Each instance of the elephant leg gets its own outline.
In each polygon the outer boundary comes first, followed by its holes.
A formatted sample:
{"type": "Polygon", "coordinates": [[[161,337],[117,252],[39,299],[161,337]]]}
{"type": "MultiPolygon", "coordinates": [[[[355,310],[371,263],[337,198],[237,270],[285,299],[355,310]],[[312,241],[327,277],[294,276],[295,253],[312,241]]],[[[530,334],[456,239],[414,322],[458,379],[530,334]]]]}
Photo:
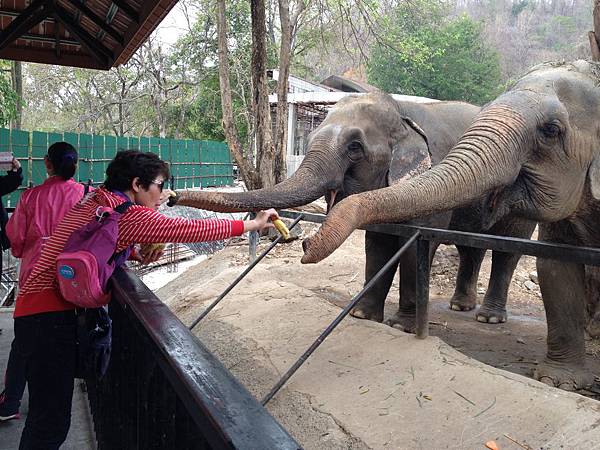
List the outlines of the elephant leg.
{"type": "Polygon", "coordinates": [[[586,266],[586,294],[587,306],[586,323],[587,321],[586,330],[589,336],[594,339],[600,338],[600,267],[586,266]]]}
{"type": "MultiPolygon", "coordinates": [[[[415,333],[416,329],[416,270],[417,264],[416,243],[408,249],[401,259],[400,266],[400,298],[398,311],[391,317],[385,321],[385,324],[401,330],[408,333],[415,333]]],[[[431,264],[432,259],[439,244],[438,242],[431,242],[429,259],[431,264]]],[[[402,240],[400,246],[406,241],[402,240]]]]}
{"type": "Polygon", "coordinates": [[[475,308],[477,301],[477,283],[479,272],[486,250],[471,247],[457,246],[460,259],[458,271],[456,279],[456,284],[455,291],[450,302],[450,309],[458,311],[468,311],[475,308]]]}
{"type": "MultiPolygon", "coordinates": [[[[585,323],[585,271],[583,265],[538,258],[537,263],[538,276],[546,314],[548,331],[547,338],[547,354],[545,360],[537,368],[534,375],[536,379],[550,385],[569,390],[586,387],[592,384],[594,377],[590,371],[586,370],[585,359],[584,329],[585,323]]],[[[540,240],[552,240],[540,233],[540,240]]]]}
{"type": "MultiPolygon", "coordinates": [[[[506,321],[507,317],[506,307],[509,287],[513,274],[520,259],[521,255],[494,251],[492,254],[492,266],[490,278],[488,286],[481,308],[477,311],[476,320],[485,323],[502,323],[506,321]]],[[[517,237],[526,239],[530,238],[535,228],[536,223],[530,221],[511,219],[492,228],[491,232],[495,235],[517,237]]]]}
{"type": "MultiPolygon", "coordinates": [[[[365,279],[365,285],[369,282],[394,254],[398,248],[398,238],[394,236],[376,233],[367,231],[365,235],[365,248],[366,256],[365,279]]],[[[395,274],[395,270],[390,269],[368,290],[358,304],[354,307],[350,313],[353,317],[372,320],[379,322],[383,321],[384,304],[395,274]]]]}
{"type": "Polygon", "coordinates": [[[476,320],[480,322],[494,324],[506,322],[507,317],[506,306],[509,286],[515,269],[519,261],[521,255],[494,251],[492,254],[492,265],[490,278],[487,290],[482,304],[476,315],[476,320]]]}

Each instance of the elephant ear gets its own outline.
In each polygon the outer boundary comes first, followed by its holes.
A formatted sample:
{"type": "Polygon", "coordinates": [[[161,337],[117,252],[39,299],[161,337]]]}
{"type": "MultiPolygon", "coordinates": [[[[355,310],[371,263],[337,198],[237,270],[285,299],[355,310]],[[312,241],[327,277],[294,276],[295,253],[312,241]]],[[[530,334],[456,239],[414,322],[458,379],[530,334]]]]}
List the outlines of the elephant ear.
{"type": "Polygon", "coordinates": [[[392,146],[392,157],[388,174],[388,183],[389,185],[403,181],[421,174],[431,168],[431,155],[427,138],[425,132],[411,119],[407,117],[402,117],[405,127],[404,132],[399,135],[392,146]]]}
{"type": "Polygon", "coordinates": [[[600,201],[600,155],[596,155],[592,162],[588,171],[588,178],[590,183],[590,187],[591,193],[594,199],[600,201]]]}

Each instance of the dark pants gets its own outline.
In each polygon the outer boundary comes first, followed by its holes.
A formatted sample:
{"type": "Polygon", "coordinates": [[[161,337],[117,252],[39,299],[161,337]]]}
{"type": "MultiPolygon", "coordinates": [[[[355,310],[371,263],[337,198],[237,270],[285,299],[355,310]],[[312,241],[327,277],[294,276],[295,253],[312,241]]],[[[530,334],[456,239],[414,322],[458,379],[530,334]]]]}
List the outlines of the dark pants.
{"type": "Polygon", "coordinates": [[[29,411],[21,438],[19,450],[56,450],[65,441],[70,425],[72,400],[76,360],[76,338],[77,334],[76,316],[73,311],[38,314],[15,319],[15,336],[19,353],[25,357],[25,370],[29,391],[29,411]]]}
{"type": "Polygon", "coordinates": [[[24,357],[17,348],[16,339],[12,341],[5,377],[4,402],[4,406],[7,411],[18,411],[26,384],[25,365],[25,361],[24,357]]]}

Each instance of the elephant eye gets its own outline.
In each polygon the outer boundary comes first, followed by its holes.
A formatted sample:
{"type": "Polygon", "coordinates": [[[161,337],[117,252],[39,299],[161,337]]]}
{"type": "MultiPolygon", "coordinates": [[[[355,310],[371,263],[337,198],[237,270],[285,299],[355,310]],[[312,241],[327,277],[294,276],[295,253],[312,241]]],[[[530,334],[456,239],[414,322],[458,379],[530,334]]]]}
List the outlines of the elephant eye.
{"type": "Polygon", "coordinates": [[[348,155],[349,159],[355,162],[359,160],[363,157],[363,147],[361,143],[357,141],[354,141],[349,144],[347,148],[348,150],[348,155]]]}
{"type": "Polygon", "coordinates": [[[540,130],[543,135],[544,136],[548,138],[554,138],[558,136],[561,132],[561,128],[560,127],[557,123],[553,122],[550,122],[545,124],[540,127],[540,130]]]}

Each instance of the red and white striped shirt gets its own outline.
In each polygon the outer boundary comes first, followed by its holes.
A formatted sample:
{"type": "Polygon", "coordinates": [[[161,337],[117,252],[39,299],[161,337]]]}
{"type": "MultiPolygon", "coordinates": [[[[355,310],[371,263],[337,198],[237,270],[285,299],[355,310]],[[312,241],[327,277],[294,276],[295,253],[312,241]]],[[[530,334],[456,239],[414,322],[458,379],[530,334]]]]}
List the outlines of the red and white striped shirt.
{"type": "MultiPolygon", "coordinates": [[[[101,188],[87,196],[80,202],[64,217],[44,247],[40,256],[25,284],[21,287],[17,298],[14,316],[18,317],[47,312],[76,309],[75,305],[64,300],[60,294],[56,277],[56,259],[64,247],[67,240],[74,231],[93,220],[98,206],[107,206],[113,208],[123,203],[124,199],[118,195],[101,188]]],[[[160,213],[144,206],[133,205],[119,218],[119,232],[116,251],[121,251],[133,244],[169,242],[193,242],[219,240],[243,234],[243,221],[222,219],[194,220],[167,217],[160,213]]]]}

